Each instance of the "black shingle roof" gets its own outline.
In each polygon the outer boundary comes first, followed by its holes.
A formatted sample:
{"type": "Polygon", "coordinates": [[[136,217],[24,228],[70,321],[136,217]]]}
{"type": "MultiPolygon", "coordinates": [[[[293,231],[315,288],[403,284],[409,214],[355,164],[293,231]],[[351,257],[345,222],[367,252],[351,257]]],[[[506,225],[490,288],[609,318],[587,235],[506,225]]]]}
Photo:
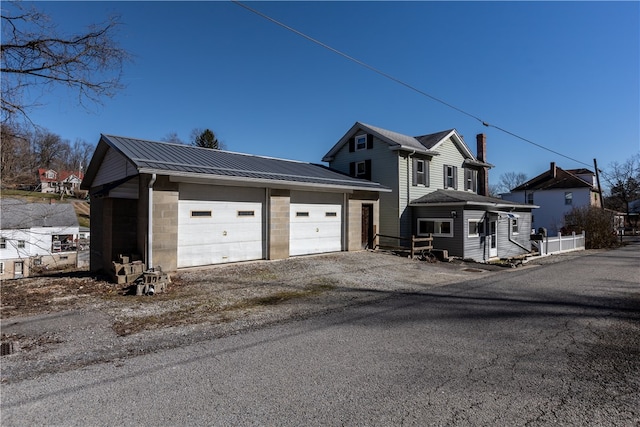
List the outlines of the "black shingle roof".
{"type": "Polygon", "coordinates": [[[498,207],[518,207],[535,208],[538,206],[532,205],[525,205],[492,197],[480,195],[472,192],[464,191],[448,190],[438,189],[436,191],[411,201],[410,205],[431,205],[435,204],[444,205],[457,205],[461,204],[468,205],[486,205],[498,207]]]}

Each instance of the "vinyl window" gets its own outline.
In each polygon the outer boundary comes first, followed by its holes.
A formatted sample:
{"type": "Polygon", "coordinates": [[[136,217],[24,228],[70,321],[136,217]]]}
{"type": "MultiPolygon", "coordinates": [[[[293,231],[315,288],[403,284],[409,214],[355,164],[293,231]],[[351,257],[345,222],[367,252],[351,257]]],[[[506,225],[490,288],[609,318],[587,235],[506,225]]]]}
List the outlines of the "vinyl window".
{"type": "Polygon", "coordinates": [[[367,135],[360,135],[355,137],[355,150],[362,150],[367,149],[367,135]]]}
{"type": "Polygon", "coordinates": [[[431,234],[435,237],[454,237],[453,228],[453,220],[444,218],[442,219],[438,218],[432,219],[418,218],[418,236],[425,236],[431,234]]]}
{"type": "Polygon", "coordinates": [[[429,186],[428,175],[428,162],[422,159],[413,159],[413,185],[416,186],[421,185],[425,186],[429,186]]]}
{"type": "Polygon", "coordinates": [[[484,235],[484,222],[483,220],[475,219],[472,219],[468,220],[468,237],[479,237],[484,235]]]}
{"type": "Polygon", "coordinates": [[[449,165],[444,165],[444,189],[448,188],[457,189],[457,167],[449,165]]]}
{"type": "Polygon", "coordinates": [[[18,240],[17,244],[17,248],[21,249],[24,248],[25,248],[26,244],[24,240],[18,240]]]}
{"type": "Polygon", "coordinates": [[[565,205],[572,205],[573,196],[572,192],[566,192],[564,193],[565,205]]]}

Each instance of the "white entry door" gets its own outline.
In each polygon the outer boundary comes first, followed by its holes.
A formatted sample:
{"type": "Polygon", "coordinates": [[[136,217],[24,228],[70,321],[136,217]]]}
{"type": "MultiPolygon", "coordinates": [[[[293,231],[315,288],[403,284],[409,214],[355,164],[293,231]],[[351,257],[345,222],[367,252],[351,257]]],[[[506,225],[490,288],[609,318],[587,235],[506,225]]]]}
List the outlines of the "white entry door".
{"type": "Polygon", "coordinates": [[[489,236],[488,234],[489,240],[489,258],[498,257],[497,238],[497,220],[491,219],[489,222],[489,236]]]}

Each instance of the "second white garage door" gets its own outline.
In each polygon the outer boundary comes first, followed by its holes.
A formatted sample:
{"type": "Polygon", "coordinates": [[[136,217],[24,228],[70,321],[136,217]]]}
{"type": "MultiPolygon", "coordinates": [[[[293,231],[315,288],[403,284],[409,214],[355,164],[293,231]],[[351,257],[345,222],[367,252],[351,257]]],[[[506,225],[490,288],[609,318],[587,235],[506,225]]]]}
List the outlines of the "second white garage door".
{"type": "MultiPolygon", "coordinates": [[[[290,208],[290,256],[342,251],[342,208],[341,203],[295,203],[293,193],[290,208]]],[[[341,199],[341,194],[333,197],[323,197],[327,199],[341,199]]]]}

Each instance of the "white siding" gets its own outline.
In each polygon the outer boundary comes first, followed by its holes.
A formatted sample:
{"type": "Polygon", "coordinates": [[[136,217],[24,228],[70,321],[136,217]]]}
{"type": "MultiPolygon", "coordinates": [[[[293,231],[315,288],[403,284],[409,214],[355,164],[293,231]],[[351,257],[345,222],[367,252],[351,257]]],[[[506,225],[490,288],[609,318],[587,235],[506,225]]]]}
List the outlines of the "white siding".
{"type": "MultiPolygon", "coordinates": [[[[533,191],[533,204],[540,207],[532,211],[534,218],[530,228],[537,229],[543,227],[547,229],[548,235],[555,236],[564,225],[564,217],[574,208],[586,207],[591,205],[591,191],[587,188],[571,188],[567,189],[556,189],[537,191],[533,191]],[[565,192],[572,192],[572,205],[566,205],[565,203],[565,192]]],[[[526,195],[524,191],[504,194],[501,196],[505,200],[521,203],[526,203],[526,195]]]]}

